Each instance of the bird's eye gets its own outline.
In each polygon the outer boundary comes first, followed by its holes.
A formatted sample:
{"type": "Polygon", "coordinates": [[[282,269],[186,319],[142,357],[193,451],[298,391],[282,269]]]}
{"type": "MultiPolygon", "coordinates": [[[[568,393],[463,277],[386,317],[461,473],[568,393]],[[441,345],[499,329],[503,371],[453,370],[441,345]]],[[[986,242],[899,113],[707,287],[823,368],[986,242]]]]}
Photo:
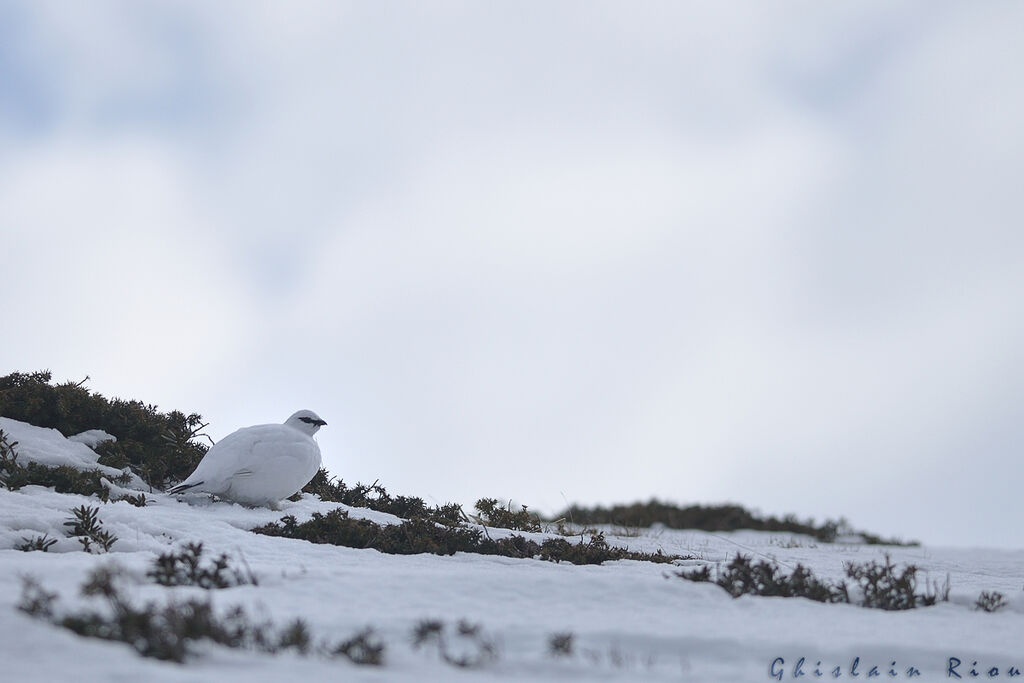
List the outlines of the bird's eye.
{"type": "Polygon", "coordinates": [[[307,417],[300,417],[299,419],[304,422],[312,424],[315,421],[311,418],[307,417]]]}

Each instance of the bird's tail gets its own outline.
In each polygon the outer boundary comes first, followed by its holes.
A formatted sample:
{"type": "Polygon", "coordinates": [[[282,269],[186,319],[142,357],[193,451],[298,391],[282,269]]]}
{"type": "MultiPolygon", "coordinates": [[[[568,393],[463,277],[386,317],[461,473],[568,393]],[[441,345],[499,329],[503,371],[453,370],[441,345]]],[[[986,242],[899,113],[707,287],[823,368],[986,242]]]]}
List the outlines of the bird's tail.
{"type": "Polygon", "coordinates": [[[179,494],[184,492],[197,486],[202,485],[205,481],[201,481],[191,484],[180,484],[170,489],[169,489],[168,493],[173,494],[179,494]]]}

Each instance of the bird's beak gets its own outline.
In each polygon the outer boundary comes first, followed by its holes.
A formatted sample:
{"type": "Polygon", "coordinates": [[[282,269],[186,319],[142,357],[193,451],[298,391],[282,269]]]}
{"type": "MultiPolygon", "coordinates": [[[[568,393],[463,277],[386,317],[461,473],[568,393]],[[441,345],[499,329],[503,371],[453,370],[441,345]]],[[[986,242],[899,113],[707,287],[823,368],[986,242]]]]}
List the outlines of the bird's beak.
{"type": "Polygon", "coordinates": [[[319,426],[325,426],[328,424],[323,420],[321,419],[315,422],[315,424],[319,426]]]}

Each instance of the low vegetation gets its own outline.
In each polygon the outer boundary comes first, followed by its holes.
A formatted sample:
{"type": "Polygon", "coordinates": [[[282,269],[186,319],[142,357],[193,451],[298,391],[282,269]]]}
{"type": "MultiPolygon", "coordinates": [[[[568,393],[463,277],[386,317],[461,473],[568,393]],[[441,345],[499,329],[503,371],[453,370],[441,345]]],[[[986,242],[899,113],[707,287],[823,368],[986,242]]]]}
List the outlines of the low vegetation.
{"type": "Polygon", "coordinates": [[[251,529],[256,533],[356,548],[371,548],[388,554],[405,554],[428,553],[443,555],[465,552],[523,558],[535,558],[556,562],[566,561],[575,564],[599,564],[608,560],[628,559],[667,563],[679,558],[661,553],[640,553],[609,545],[600,533],[572,544],[562,537],[537,542],[520,535],[492,539],[482,530],[465,524],[445,526],[423,518],[407,520],[400,524],[380,525],[365,519],[351,519],[345,510],[337,509],[324,514],[315,512],[309,521],[299,523],[293,515],[285,516],[279,521],[251,529]]]}
{"type": "Polygon", "coordinates": [[[217,558],[204,563],[202,557],[204,551],[202,543],[187,543],[179,551],[160,554],[154,562],[152,567],[146,575],[160,585],[169,586],[196,586],[206,589],[221,589],[240,585],[257,584],[256,578],[249,569],[244,570],[231,566],[228,556],[222,553],[217,558]]]}
{"type": "Polygon", "coordinates": [[[208,599],[170,600],[161,605],[151,601],[139,606],[130,600],[119,583],[120,571],[111,567],[99,567],[91,572],[81,587],[82,596],[99,598],[105,604],[103,608],[59,614],[56,608],[59,595],[46,590],[34,580],[24,579],[19,609],[29,615],[44,620],[82,636],[126,643],[143,656],[182,663],[191,655],[196,644],[206,641],[232,648],[240,648],[269,653],[292,651],[302,655],[343,656],[358,664],[380,665],[383,661],[384,647],[369,631],[362,631],[351,638],[337,643],[317,642],[304,621],[297,619],[278,629],[271,623],[253,621],[242,607],[235,607],[219,613],[208,599]]]}
{"type": "Polygon", "coordinates": [[[519,510],[513,511],[511,500],[503,507],[497,499],[491,498],[482,498],[477,501],[474,506],[477,512],[473,519],[482,525],[505,529],[532,532],[542,532],[542,527],[538,516],[529,512],[526,505],[521,505],[519,510]]]}
{"type": "Polygon", "coordinates": [[[573,655],[575,644],[575,635],[571,632],[559,632],[551,635],[548,640],[548,652],[550,656],[558,658],[563,657],[569,657],[573,655]]]}
{"type": "Polygon", "coordinates": [[[348,639],[339,642],[330,649],[329,653],[334,656],[343,656],[357,664],[378,666],[384,664],[385,645],[376,635],[372,628],[367,628],[358,632],[348,639]]]}
{"type": "Polygon", "coordinates": [[[325,502],[337,502],[353,507],[366,508],[394,515],[407,520],[419,519],[428,520],[448,526],[458,526],[465,518],[460,505],[452,503],[441,506],[427,506],[422,498],[407,496],[393,496],[382,486],[375,482],[369,485],[358,483],[351,487],[347,486],[342,480],[331,477],[325,468],[321,468],[309,483],[303,488],[303,492],[315,494],[325,502]]]}
{"type": "Polygon", "coordinates": [[[15,545],[15,549],[20,551],[27,552],[37,551],[46,552],[55,544],[57,543],[57,539],[50,538],[45,534],[30,538],[22,537],[22,543],[15,545]]]}
{"type": "Polygon", "coordinates": [[[853,583],[853,592],[845,581],[833,582],[819,579],[808,569],[799,564],[787,575],[776,563],[764,560],[754,561],[749,557],[738,554],[723,570],[719,569],[713,579],[710,564],[696,570],[678,572],[678,576],[691,581],[716,583],[734,597],[745,595],[785,597],[801,597],[820,602],[856,604],[863,607],[887,610],[904,610],[933,605],[949,599],[948,577],[944,585],[926,584],[922,591],[918,591],[917,566],[909,565],[898,571],[888,554],[883,562],[846,563],[845,574],[853,583]]]}
{"type": "Polygon", "coordinates": [[[982,591],[979,596],[975,604],[975,609],[987,612],[995,612],[1005,608],[1008,604],[1003,594],[997,591],[982,591]]]}
{"type": "Polygon", "coordinates": [[[886,554],[883,562],[845,563],[845,573],[859,589],[860,599],[855,603],[865,607],[887,610],[904,610],[924,606],[932,606],[941,601],[948,601],[950,588],[948,577],[943,585],[925,581],[922,592],[918,592],[918,567],[914,565],[906,565],[901,572],[897,572],[890,556],[886,554]]]}
{"type": "Polygon", "coordinates": [[[495,641],[486,634],[480,625],[461,620],[452,628],[448,628],[444,622],[437,620],[423,620],[414,628],[412,641],[414,649],[436,649],[442,661],[460,668],[480,668],[498,659],[498,650],[495,641]]]}
{"type": "Polygon", "coordinates": [[[788,575],[783,573],[777,564],[763,560],[755,562],[748,557],[738,554],[713,580],[711,576],[711,567],[707,565],[698,570],[678,573],[683,578],[699,582],[710,581],[725,589],[731,596],[751,595],[781,597],[803,597],[820,602],[832,603],[837,602],[849,602],[849,596],[845,584],[832,585],[816,578],[808,568],[799,565],[788,575]]]}
{"type": "Polygon", "coordinates": [[[116,502],[124,501],[136,507],[145,507],[149,501],[143,493],[137,494],[125,494],[113,501],[116,502]]]}
{"type": "Polygon", "coordinates": [[[67,535],[78,539],[86,552],[97,554],[109,552],[118,538],[103,527],[98,515],[100,509],[83,505],[71,510],[72,517],[64,523],[67,528],[67,535]]]}
{"type": "Polygon", "coordinates": [[[845,519],[817,524],[812,520],[802,522],[792,515],[779,518],[772,516],[762,517],[738,505],[701,505],[679,506],[654,499],[645,503],[640,502],[626,505],[584,507],[572,505],[554,518],[563,520],[568,519],[576,526],[611,525],[627,528],[646,528],[659,524],[674,529],[696,529],[708,531],[730,531],[742,529],[795,533],[810,536],[820,541],[831,543],[842,537],[858,537],[865,544],[916,546],[919,542],[908,542],[897,539],[887,539],[865,532],[855,531],[845,519]]]}

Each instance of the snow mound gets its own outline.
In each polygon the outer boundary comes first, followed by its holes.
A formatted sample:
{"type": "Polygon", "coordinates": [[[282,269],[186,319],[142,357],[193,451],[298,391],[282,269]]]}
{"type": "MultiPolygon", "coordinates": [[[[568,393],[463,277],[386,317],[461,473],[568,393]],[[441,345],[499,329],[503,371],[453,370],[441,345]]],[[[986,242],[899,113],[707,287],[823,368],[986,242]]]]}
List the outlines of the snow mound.
{"type": "Polygon", "coordinates": [[[81,443],[94,450],[99,444],[112,441],[115,442],[117,441],[116,437],[102,430],[96,429],[92,429],[67,437],[68,441],[81,443]]]}
{"type": "MultiPolygon", "coordinates": [[[[97,464],[98,456],[89,445],[80,440],[70,440],[55,429],[39,427],[7,418],[0,417],[0,430],[6,434],[9,442],[18,444],[15,448],[20,462],[30,461],[53,467],[67,465],[80,469],[91,469],[98,470],[110,476],[118,476],[122,474],[121,470],[97,464]]],[[[83,433],[100,432],[100,429],[83,433]]]]}

